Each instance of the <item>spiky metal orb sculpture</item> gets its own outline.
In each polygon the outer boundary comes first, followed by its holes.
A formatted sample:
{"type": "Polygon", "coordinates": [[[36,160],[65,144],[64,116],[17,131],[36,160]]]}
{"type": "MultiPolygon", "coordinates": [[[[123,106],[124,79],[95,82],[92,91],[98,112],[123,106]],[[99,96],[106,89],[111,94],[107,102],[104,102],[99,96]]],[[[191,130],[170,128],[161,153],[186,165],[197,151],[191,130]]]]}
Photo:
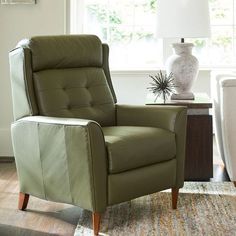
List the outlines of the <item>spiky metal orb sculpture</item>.
{"type": "Polygon", "coordinates": [[[162,97],[165,104],[166,100],[174,91],[175,86],[174,83],[173,73],[170,73],[167,77],[167,74],[163,74],[161,70],[160,71],[160,72],[155,75],[149,75],[149,77],[153,80],[150,83],[151,86],[147,88],[150,91],[155,95],[156,95],[155,101],[156,103],[157,98],[162,95],[162,97]]]}

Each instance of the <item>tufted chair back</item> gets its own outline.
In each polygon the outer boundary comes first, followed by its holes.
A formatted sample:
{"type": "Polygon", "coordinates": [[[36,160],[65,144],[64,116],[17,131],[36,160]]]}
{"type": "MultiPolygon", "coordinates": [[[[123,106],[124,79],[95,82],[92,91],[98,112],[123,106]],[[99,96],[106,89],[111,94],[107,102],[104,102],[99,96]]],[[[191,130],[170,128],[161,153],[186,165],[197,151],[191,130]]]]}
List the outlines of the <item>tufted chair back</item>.
{"type": "Polygon", "coordinates": [[[96,36],[90,35],[72,35],[68,36],[48,36],[34,37],[19,43],[17,48],[11,52],[10,62],[12,77],[13,100],[14,116],[16,120],[22,117],[30,115],[37,115],[58,117],[79,118],[95,120],[103,126],[115,125],[115,107],[116,97],[112,86],[108,64],[108,46],[102,43],[96,36]],[[19,64],[18,69],[15,69],[17,64],[19,64]],[[17,99],[13,96],[17,93],[17,99]]]}

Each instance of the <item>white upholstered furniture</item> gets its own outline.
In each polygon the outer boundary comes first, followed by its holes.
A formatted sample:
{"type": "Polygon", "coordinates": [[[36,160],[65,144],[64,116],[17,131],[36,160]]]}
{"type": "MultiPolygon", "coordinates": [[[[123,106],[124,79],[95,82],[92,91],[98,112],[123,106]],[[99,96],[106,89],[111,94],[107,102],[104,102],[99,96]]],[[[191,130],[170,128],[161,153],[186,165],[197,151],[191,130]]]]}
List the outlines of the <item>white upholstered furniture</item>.
{"type": "Polygon", "coordinates": [[[211,84],[213,103],[213,114],[215,125],[216,142],[219,152],[226,167],[230,180],[234,182],[236,187],[236,71],[228,73],[212,72],[211,84]]]}

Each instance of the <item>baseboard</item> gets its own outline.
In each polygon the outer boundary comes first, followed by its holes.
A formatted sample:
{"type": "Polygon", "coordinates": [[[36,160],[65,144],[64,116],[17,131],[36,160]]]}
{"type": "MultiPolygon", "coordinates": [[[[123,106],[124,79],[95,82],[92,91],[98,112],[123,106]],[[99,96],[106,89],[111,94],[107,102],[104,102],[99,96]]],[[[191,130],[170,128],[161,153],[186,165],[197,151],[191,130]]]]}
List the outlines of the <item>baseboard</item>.
{"type": "Polygon", "coordinates": [[[13,155],[12,143],[11,138],[11,134],[10,127],[8,128],[0,128],[0,158],[1,156],[4,157],[12,157],[13,155]]]}
{"type": "Polygon", "coordinates": [[[16,160],[15,159],[13,156],[9,156],[5,157],[4,156],[0,156],[0,163],[12,163],[16,160]]]}

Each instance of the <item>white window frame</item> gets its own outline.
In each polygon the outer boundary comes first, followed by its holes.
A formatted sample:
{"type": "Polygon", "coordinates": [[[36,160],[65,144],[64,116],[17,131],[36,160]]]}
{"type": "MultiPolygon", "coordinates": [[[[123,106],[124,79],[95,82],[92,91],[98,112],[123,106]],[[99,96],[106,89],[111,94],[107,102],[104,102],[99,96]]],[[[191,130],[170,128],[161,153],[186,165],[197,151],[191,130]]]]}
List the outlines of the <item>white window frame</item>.
{"type": "MultiPolygon", "coordinates": [[[[211,27],[229,27],[233,28],[233,36],[235,36],[235,38],[233,38],[232,46],[233,50],[234,64],[228,65],[230,66],[224,65],[201,65],[199,66],[201,70],[205,70],[220,69],[231,69],[235,70],[236,66],[236,32],[236,4],[236,0],[233,1],[233,7],[232,5],[233,11],[233,18],[232,20],[233,24],[221,24],[223,25],[211,24],[210,28],[211,27]]],[[[209,43],[208,41],[207,43],[209,43]]]]}

